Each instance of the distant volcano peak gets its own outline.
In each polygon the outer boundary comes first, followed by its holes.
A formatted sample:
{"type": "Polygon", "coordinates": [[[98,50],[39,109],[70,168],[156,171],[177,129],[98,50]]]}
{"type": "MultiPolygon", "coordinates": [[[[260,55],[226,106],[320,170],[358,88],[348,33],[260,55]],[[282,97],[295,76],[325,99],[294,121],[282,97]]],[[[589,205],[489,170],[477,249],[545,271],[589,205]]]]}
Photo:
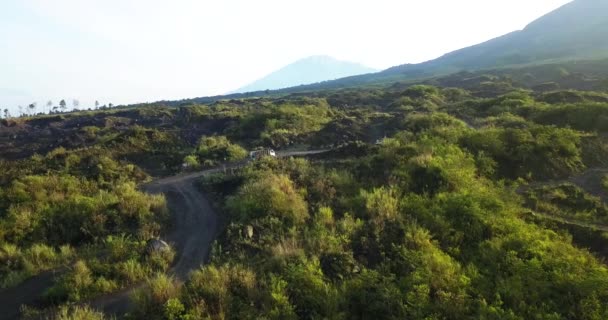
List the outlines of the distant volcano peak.
{"type": "Polygon", "coordinates": [[[253,83],[237,90],[234,92],[248,92],[279,89],[307,84],[315,83],[374,72],[377,70],[356,63],[339,60],[327,55],[315,55],[307,57],[301,59],[280,69],[253,83]]]}

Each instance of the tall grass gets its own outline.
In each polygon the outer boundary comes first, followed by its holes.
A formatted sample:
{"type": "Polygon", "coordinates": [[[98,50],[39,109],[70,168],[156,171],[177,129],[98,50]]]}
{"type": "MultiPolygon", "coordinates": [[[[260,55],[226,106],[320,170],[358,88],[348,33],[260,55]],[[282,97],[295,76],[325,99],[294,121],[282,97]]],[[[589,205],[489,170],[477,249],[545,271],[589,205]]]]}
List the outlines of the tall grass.
{"type": "Polygon", "coordinates": [[[26,249],[22,249],[13,244],[5,243],[0,246],[0,288],[6,288],[14,286],[34,275],[46,270],[54,269],[62,265],[69,263],[75,254],[73,249],[69,246],[61,246],[58,250],[52,247],[42,244],[35,244],[26,249]]]}
{"type": "Polygon", "coordinates": [[[145,286],[134,292],[131,298],[135,306],[134,317],[140,319],[163,319],[163,317],[165,306],[170,299],[177,298],[180,292],[181,284],[177,282],[174,278],[165,274],[159,273],[146,280],[145,286]]]}

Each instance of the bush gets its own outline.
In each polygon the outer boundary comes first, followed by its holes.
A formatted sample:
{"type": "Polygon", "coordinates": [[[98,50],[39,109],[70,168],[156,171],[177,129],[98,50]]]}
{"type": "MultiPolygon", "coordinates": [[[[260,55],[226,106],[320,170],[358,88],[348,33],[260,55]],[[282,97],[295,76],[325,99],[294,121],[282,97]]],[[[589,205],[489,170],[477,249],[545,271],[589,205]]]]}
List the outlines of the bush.
{"type": "Polygon", "coordinates": [[[42,244],[35,244],[28,248],[23,250],[12,244],[3,244],[0,248],[0,263],[3,265],[0,268],[0,287],[4,288],[14,286],[26,279],[43,271],[53,269],[68,263],[75,255],[74,250],[69,246],[63,246],[58,250],[42,244]]]}
{"type": "Polygon", "coordinates": [[[216,165],[223,162],[233,162],[245,159],[248,154],[246,150],[239,146],[230,142],[225,136],[214,136],[210,137],[203,137],[200,139],[196,153],[198,157],[198,162],[209,166],[216,165]]]}
{"type": "Polygon", "coordinates": [[[228,201],[227,205],[229,209],[239,221],[246,222],[269,215],[280,219],[284,222],[286,226],[297,226],[303,223],[308,217],[308,209],[305,201],[288,176],[271,174],[262,174],[259,178],[249,182],[242,187],[237,194],[228,201]]]}
{"type": "Polygon", "coordinates": [[[118,285],[115,281],[107,279],[103,277],[95,277],[91,270],[85,261],[78,260],[65,275],[61,277],[60,281],[53,287],[46,292],[47,299],[54,301],[66,301],[77,302],[89,299],[98,295],[109,293],[117,289],[118,285]]]}
{"type": "Polygon", "coordinates": [[[564,127],[568,127],[583,131],[591,131],[604,132],[608,131],[608,103],[582,103],[534,109],[530,117],[534,121],[541,124],[550,125],[548,124],[564,127]]]}
{"type": "Polygon", "coordinates": [[[200,164],[197,157],[194,155],[189,155],[185,157],[183,161],[183,166],[185,166],[187,168],[193,169],[197,169],[200,165],[200,164]]]}
{"type": "Polygon", "coordinates": [[[157,233],[161,230],[149,229],[156,222],[166,217],[166,207],[164,196],[148,195],[138,191],[134,183],[119,183],[110,191],[100,190],[95,183],[70,176],[29,176],[14,182],[8,193],[12,203],[4,220],[7,232],[5,237],[13,243],[43,242],[59,246],[65,244],[80,245],[113,233],[130,233],[138,229],[145,236],[152,237],[157,234],[144,234],[148,232],[157,233]]]}
{"type": "Polygon", "coordinates": [[[218,267],[214,266],[206,266],[193,272],[182,293],[183,301],[185,301],[190,313],[197,311],[200,318],[220,319],[229,318],[241,319],[245,318],[249,319],[254,318],[255,311],[254,306],[260,302],[263,298],[260,291],[259,284],[253,271],[240,265],[223,265],[218,267]]]}
{"type": "Polygon", "coordinates": [[[131,297],[135,305],[134,316],[140,319],[163,319],[168,301],[178,298],[180,286],[173,278],[164,274],[157,274],[147,279],[145,286],[133,293],[131,297]]]}
{"type": "Polygon", "coordinates": [[[536,126],[529,129],[518,129],[514,128],[502,129],[486,129],[463,136],[460,140],[460,144],[474,154],[482,152],[493,159],[497,165],[497,172],[500,177],[517,178],[529,178],[542,179],[564,177],[580,170],[584,167],[582,160],[581,142],[579,134],[573,130],[544,126],[536,126]]]}
{"type": "Polygon", "coordinates": [[[131,259],[124,262],[122,262],[117,265],[118,275],[121,280],[125,283],[132,284],[137,282],[145,278],[149,271],[136,260],[131,259]]]}
{"type": "Polygon", "coordinates": [[[169,267],[173,261],[175,256],[175,252],[173,248],[167,248],[167,249],[155,251],[149,253],[146,259],[148,263],[154,271],[161,271],[159,272],[168,271],[169,267]]]}
{"type": "Polygon", "coordinates": [[[62,306],[53,317],[50,318],[53,320],[102,320],[106,319],[103,313],[95,311],[87,306],[82,307],[80,306],[62,306]]]}

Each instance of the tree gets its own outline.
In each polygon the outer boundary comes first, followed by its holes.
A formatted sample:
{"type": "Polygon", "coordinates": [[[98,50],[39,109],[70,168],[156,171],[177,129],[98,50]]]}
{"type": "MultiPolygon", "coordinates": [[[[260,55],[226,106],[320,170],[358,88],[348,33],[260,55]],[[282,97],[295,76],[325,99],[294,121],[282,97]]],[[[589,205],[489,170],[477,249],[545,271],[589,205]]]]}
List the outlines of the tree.
{"type": "Polygon", "coordinates": [[[10,117],[10,114],[8,109],[6,108],[2,111],[4,111],[4,118],[7,119],[10,117]]]}
{"type": "Polygon", "coordinates": [[[53,105],[53,103],[50,99],[46,104],[47,109],[50,114],[50,110],[51,112],[53,105]]]}
{"type": "Polygon", "coordinates": [[[65,111],[67,107],[67,105],[66,101],[62,99],[59,104],[60,107],[62,111],[65,111]]]}
{"type": "Polygon", "coordinates": [[[79,100],[75,99],[73,99],[72,104],[74,109],[79,109],[77,108],[81,105],[80,104],[79,100]]]}
{"type": "Polygon", "coordinates": [[[28,105],[28,109],[30,110],[30,114],[33,115],[34,115],[36,111],[37,103],[35,102],[33,103],[32,103],[28,105]]]}
{"type": "Polygon", "coordinates": [[[19,113],[19,117],[22,117],[24,115],[23,106],[19,105],[18,107],[19,113]]]}
{"type": "Polygon", "coordinates": [[[96,100],[94,106],[95,104],[95,109],[99,109],[100,104],[98,100],[96,100]]]}
{"type": "Polygon", "coordinates": [[[111,103],[110,102],[108,106],[110,109],[114,107],[115,106],[111,103]]]}

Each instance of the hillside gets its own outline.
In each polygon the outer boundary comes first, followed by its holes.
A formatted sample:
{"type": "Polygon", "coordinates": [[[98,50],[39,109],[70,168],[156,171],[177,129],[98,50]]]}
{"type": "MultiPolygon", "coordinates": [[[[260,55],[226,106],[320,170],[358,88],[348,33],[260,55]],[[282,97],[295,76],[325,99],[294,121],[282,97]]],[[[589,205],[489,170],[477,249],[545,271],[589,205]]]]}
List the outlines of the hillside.
{"type": "Polygon", "coordinates": [[[608,191],[608,95],[604,92],[546,89],[549,82],[566,88],[565,78],[586,85],[596,69],[591,66],[584,76],[550,68],[492,75],[463,72],[433,79],[437,86],[407,84],[224,101],[207,104],[122,108],[0,120],[0,313],[3,319],[122,319],[127,311],[130,319],[608,319],[608,282],[607,249],[608,207],[601,197],[608,191]],[[330,150],[308,158],[268,158],[247,162],[248,151],[262,146],[280,151],[330,150]],[[519,86],[531,76],[548,83],[534,91],[519,86]]]}
{"type": "MultiPolygon", "coordinates": [[[[607,0],[577,0],[529,24],[525,29],[421,64],[399,66],[381,72],[326,81],[316,77],[323,74],[331,78],[359,66],[322,56],[300,60],[241,90],[254,90],[222,96],[73,111],[61,108],[50,114],[3,115],[0,119],[0,320],[35,319],[74,320],[125,320],[264,319],[270,320],[519,319],[608,319],[608,271],[608,87],[607,0]],[[291,84],[317,82],[284,89],[291,84]]],[[[0,88],[0,96],[22,94],[0,88]]]]}
{"type": "Polygon", "coordinates": [[[516,31],[480,44],[449,53],[437,59],[417,65],[405,65],[392,68],[383,72],[385,74],[423,71],[427,72],[455,71],[463,69],[474,69],[525,64],[565,59],[605,57],[608,53],[608,44],[605,40],[608,30],[608,1],[598,0],[576,0],[534,21],[521,31],[516,31]]]}
{"type": "Polygon", "coordinates": [[[282,68],[266,76],[265,77],[235,91],[236,92],[247,92],[279,89],[337,79],[350,76],[375,72],[375,70],[356,63],[341,61],[328,56],[312,56],[297,61],[282,68]]]}

